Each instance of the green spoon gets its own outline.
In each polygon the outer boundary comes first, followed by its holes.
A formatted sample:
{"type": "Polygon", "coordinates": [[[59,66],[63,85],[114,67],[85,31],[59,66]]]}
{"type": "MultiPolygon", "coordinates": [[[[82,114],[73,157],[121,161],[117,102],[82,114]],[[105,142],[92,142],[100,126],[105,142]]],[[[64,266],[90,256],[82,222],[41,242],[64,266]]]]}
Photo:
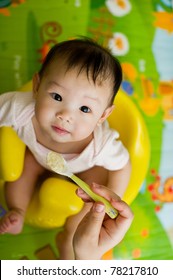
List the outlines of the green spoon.
{"type": "Polygon", "coordinates": [[[99,201],[104,203],[105,207],[105,211],[113,220],[118,215],[118,211],[112,207],[112,205],[104,198],[93,192],[87,184],[75,175],[69,171],[67,164],[67,163],[63,157],[59,154],[51,151],[51,152],[48,153],[47,158],[47,165],[56,173],[66,176],[70,178],[80,187],[95,201],[99,201]]]}

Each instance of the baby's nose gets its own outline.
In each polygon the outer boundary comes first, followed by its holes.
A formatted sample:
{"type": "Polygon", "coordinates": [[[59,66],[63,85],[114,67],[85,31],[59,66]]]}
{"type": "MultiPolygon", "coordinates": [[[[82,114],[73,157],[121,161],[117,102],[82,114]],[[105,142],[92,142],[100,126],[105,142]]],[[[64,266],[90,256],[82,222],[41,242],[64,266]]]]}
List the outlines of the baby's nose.
{"type": "Polygon", "coordinates": [[[65,112],[65,110],[60,112],[59,111],[56,115],[56,118],[61,120],[62,121],[70,122],[72,118],[71,115],[71,113],[70,112],[66,110],[65,112]]]}

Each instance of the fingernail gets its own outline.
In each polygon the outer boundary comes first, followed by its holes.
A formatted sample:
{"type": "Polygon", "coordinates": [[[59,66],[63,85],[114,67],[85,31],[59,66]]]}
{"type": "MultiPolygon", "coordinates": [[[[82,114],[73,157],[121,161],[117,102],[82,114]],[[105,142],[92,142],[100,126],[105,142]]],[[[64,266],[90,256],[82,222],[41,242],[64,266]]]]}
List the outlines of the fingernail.
{"type": "Polygon", "coordinates": [[[80,188],[77,189],[78,194],[83,194],[85,192],[80,188]]]}
{"type": "Polygon", "coordinates": [[[93,205],[93,210],[99,213],[103,212],[105,208],[104,204],[96,203],[93,205]]]}
{"type": "Polygon", "coordinates": [[[99,188],[100,188],[100,185],[94,182],[92,185],[94,186],[92,187],[99,188]]]}

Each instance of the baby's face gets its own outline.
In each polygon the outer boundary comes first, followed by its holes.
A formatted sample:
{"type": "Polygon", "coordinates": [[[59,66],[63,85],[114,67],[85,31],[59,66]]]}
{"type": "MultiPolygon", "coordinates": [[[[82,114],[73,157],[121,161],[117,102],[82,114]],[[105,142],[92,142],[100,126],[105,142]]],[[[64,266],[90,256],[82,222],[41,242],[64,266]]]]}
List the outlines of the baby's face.
{"type": "Polygon", "coordinates": [[[36,101],[35,112],[35,117],[39,133],[43,136],[48,137],[53,141],[59,143],[68,143],[77,142],[81,143],[91,139],[93,131],[97,125],[104,121],[111,112],[113,108],[108,106],[111,94],[110,84],[108,80],[101,85],[95,84],[90,79],[89,81],[84,71],[78,75],[77,69],[73,69],[66,72],[63,64],[59,63],[60,64],[53,63],[49,68],[49,70],[39,82],[38,76],[34,80],[34,88],[36,101]]]}

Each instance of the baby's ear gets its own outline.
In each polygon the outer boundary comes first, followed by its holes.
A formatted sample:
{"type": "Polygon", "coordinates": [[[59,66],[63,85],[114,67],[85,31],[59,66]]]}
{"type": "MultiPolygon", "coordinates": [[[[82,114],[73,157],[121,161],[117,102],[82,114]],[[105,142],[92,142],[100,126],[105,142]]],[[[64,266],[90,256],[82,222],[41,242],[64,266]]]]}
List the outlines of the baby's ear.
{"type": "Polygon", "coordinates": [[[98,122],[98,125],[102,124],[109,116],[111,114],[115,107],[115,105],[113,105],[111,106],[106,109],[105,110],[102,115],[98,122]]]}
{"type": "Polygon", "coordinates": [[[33,88],[33,93],[34,99],[37,95],[38,90],[40,83],[40,78],[38,73],[35,73],[32,80],[33,88]]]}

